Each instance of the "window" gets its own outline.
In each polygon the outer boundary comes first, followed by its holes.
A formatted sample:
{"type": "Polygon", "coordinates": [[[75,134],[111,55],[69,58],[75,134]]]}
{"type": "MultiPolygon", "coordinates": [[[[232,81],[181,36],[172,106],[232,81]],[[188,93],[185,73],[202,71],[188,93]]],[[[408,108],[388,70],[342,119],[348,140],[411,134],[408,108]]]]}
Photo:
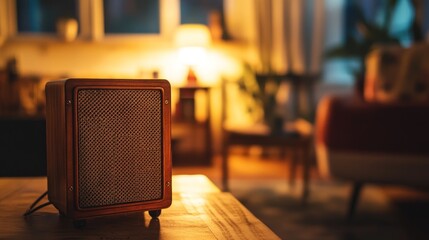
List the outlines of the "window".
{"type": "Polygon", "coordinates": [[[204,24],[209,25],[209,16],[214,12],[221,14],[223,13],[223,0],[180,0],[180,7],[181,17],[180,22],[181,24],[194,23],[204,24]]]}
{"type": "Polygon", "coordinates": [[[78,20],[80,39],[101,39],[106,35],[126,36],[130,34],[143,36],[152,35],[170,35],[175,29],[178,24],[191,23],[199,23],[208,25],[219,24],[224,26],[223,13],[223,0],[60,0],[0,0],[0,36],[0,40],[26,33],[35,33],[34,38],[42,37],[56,32],[56,22],[61,18],[73,18],[78,20]]]}
{"type": "Polygon", "coordinates": [[[17,28],[18,32],[43,33],[55,33],[56,29],[56,23],[59,19],[64,18],[71,18],[78,19],[78,4],[76,0],[64,0],[60,1],[54,0],[16,0],[17,22],[17,28]]]}
{"type": "Polygon", "coordinates": [[[0,43],[8,38],[13,37],[30,40],[37,39],[41,39],[46,40],[46,37],[52,37],[56,30],[56,24],[59,19],[64,18],[75,18],[78,22],[78,38],[90,40],[102,40],[106,35],[110,39],[125,39],[133,41],[137,39],[141,42],[142,38],[149,40],[161,37],[169,36],[180,22],[180,0],[60,0],[0,0],[0,43]]]}
{"type": "Polygon", "coordinates": [[[106,34],[113,33],[130,33],[134,34],[143,33],[147,34],[160,33],[160,5],[158,0],[104,0],[104,29],[106,34]]]}

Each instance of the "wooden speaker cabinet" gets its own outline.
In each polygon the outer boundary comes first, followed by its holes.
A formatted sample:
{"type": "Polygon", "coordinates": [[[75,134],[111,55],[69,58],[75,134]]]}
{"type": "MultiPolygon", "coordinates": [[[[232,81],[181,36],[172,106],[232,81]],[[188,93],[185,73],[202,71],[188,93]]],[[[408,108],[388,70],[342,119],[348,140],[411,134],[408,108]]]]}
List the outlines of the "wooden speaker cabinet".
{"type": "Polygon", "coordinates": [[[46,104],[48,195],[49,201],[64,215],[77,221],[88,218],[112,214],[139,211],[148,211],[152,217],[158,217],[162,208],[170,207],[172,198],[171,181],[171,118],[170,83],[165,80],[87,79],[67,79],[50,82],[46,85],[46,104]]]}

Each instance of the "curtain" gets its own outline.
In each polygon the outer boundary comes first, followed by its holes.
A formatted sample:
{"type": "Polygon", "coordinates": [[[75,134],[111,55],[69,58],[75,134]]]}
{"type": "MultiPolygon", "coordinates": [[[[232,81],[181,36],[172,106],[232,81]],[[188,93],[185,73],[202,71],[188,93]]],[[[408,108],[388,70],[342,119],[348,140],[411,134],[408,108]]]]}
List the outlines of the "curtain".
{"type": "Polygon", "coordinates": [[[324,40],[324,0],[255,0],[256,30],[256,42],[260,60],[260,67],[262,72],[266,72],[282,73],[293,72],[299,74],[312,74],[321,72],[321,60],[323,52],[324,40]]]}
{"type": "Polygon", "coordinates": [[[289,71],[293,71],[297,73],[316,73],[321,71],[321,62],[324,46],[325,18],[325,0],[224,0],[224,6],[225,18],[227,30],[233,39],[247,44],[251,50],[255,51],[258,59],[255,68],[261,72],[268,72],[285,73],[289,71]]]}
{"type": "MultiPolygon", "coordinates": [[[[324,49],[325,9],[325,0],[225,0],[224,4],[225,8],[226,25],[229,33],[233,39],[240,40],[247,43],[256,55],[256,61],[252,64],[256,72],[264,74],[282,74],[291,73],[302,75],[319,74],[322,70],[322,57],[324,49]]],[[[276,99],[277,103],[276,112],[285,119],[293,119],[300,116],[309,115],[312,110],[311,93],[307,90],[300,89],[288,83],[283,83],[278,87],[276,99]]]]}
{"type": "MultiPolygon", "coordinates": [[[[322,57],[324,49],[324,15],[325,11],[324,4],[324,0],[255,0],[256,23],[256,31],[257,35],[256,42],[261,64],[261,72],[278,74],[291,73],[302,75],[312,75],[319,74],[322,70],[322,57]]],[[[283,81],[278,88],[276,99],[277,104],[276,108],[277,114],[287,121],[299,117],[312,118],[314,109],[313,104],[312,84],[303,82],[292,84],[283,81]]]]}

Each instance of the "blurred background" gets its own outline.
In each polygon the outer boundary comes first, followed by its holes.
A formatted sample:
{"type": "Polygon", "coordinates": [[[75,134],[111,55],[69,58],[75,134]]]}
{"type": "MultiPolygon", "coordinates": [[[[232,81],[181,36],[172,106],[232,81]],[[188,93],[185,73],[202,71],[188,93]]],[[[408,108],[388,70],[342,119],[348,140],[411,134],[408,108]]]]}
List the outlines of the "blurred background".
{"type": "MultiPolygon", "coordinates": [[[[317,115],[320,102],[328,96],[362,97],[367,67],[365,61],[375,47],[394,45],[404,49],[426,41],[429,28],[429,1],[421,0],[134,0],[0,0],[0,161],[1,165],[0,176],[42,176],[46,174],[45,124],[45,103],[44,86],[49,81],[68,78],[166,79],[172,84],[173,173],[178,174],[205,174],[221,188],[225,188],[225,172],[221,171],[225,160],[229,162],[229,190],[264,222],[283,238],[300,239],[421,239],[428,236],[421,226],[429,222],[421,220],[429,213],[427,191],[413,188],[373,187],[362,196],[360,209],[355,217],[356,224],[348,225],[345,219],[350,189],[348,183],[356,183],[356,179],[326,178],[321,172],[314,138],[318,125],[317,115]],[[255,130],[271,142],[278,133],[286,138],[304,139],[306,143],[303,154],[308,162],[294,160],[295,145],[278,148],[275,144],[238,144],[227,151],[228,161],[223,157],[230,130],[237,126],[246,133],[253,134],[255,130]],[[311,189],[306,209],[300,205],[301,191],[308,182],[311,189]],[[416,208],[423,209],[418,215],[416,208]]],[[[417,154],[427,161],[427,150],[417,154]]],[[[416,179],[424,186],[428,179],[416,179]]],[[[417,125],[426,132],[427,124],[417,125]]],[[[429,144],[418,149],[429,149],[429,144]]],[[[346,135],[353,140],[355,135],[346,135]]],[[[378,147],[377,141],[371,147],[378,147]]],[[[377,73],[384,74],[382,68],[377,73]]]]}

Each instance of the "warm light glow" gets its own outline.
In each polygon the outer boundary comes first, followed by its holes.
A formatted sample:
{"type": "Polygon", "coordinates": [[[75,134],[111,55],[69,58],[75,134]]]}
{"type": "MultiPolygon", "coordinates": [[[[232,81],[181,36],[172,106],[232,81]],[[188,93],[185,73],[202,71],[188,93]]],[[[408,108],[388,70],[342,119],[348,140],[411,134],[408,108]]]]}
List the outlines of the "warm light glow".
{"type": "Polygon", "coordinates": [[[188,72],[186,77],[188,85],[194,85],[198,84],[198,78],[195,74],[195,70],[194,68],[198,65],[204,65],[204,62],[206,62],[206,48],[210,45],[211,41],[211,36],[207,26],[200,24],[184,24],[179,26],[175,35],[175,43],[179,50],[179,61],[188,67],[188,72]]]}
{"type": "Polygon", "coordinates": [[[186,65],[190,66],[194,66],[201,62],[204,62],[206,57],[206,49],[210,46],[211,42],[211,38],[210,33],[207,26],[200,24],[184,24],[179,26],[176,32],[175,39],[175,44],[179,49],[179,57],[180,61],[186,65]]]}
{"type": "Polygon", "coordinates": [[[205,48],[210,46],[211,42],[211,37],[210,32],[207,26],[200,24],[184,24],[179,26],[176,32],[175,37],[175,42],[176,46],[180,48],[187,47],[200,47],[205,48]]]}
{"type": "Polygon", "coordinates": [[[202,61],[205,61],[206,55],[207,53],[205,48],[201,47],[183,47],[179,49],[179,58],[182,63],[193,66],[197,64],[202,61]]]}

